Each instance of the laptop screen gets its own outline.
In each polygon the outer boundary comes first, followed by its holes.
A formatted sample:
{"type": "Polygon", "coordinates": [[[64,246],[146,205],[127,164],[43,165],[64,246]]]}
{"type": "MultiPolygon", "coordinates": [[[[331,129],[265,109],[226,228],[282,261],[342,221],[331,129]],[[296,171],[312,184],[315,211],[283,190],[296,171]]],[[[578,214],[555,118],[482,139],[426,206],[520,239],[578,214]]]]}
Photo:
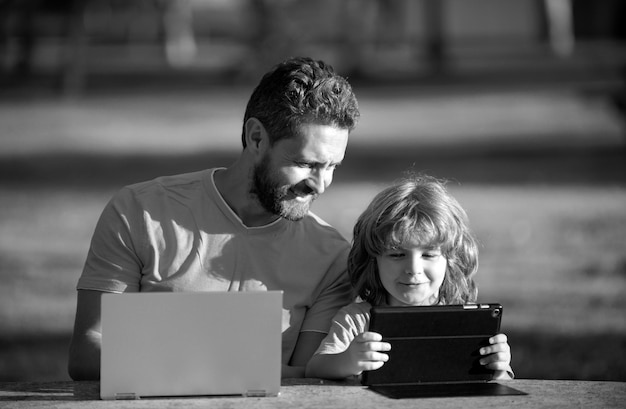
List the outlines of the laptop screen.
{"type": "Polygon", "coordinates": [[[102,294],[102,307],[101,399],[127,399],[148,396],[241,395],[269,396],[277,395],[280,388],[281,367],[282,291],[257,292],[145,293],[102,294]]]}

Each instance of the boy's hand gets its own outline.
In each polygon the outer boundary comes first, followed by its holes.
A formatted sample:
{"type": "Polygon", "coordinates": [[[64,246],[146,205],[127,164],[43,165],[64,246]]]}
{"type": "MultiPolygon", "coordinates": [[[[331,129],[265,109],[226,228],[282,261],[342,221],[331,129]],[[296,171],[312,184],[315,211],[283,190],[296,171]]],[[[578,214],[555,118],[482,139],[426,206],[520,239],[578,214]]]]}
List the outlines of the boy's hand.
{"type": "Polygon", "coordinates": [[[348,348],[344,353],[349,360],[351,368],[351,372],[357,375],[364,371],[375,370],[380,368],[390,357],[383,352],[391,350],[391,345],[386,342],[382,342],[382,335],[374,332],[364,332],[355,337],[348,348]]]}
{"type": "Polygon", "coordinates": [[[511,356],[510,347],[507,341],[507,336],[501,333],[489,338],[489,346],[487,346],[480,348],[479,352],[483,357],[479,362],[487,368],[496,371],[496,379],[508,378],[512,377],[506,373],[512,373],[510,364],[511,360],[511,356]]]}

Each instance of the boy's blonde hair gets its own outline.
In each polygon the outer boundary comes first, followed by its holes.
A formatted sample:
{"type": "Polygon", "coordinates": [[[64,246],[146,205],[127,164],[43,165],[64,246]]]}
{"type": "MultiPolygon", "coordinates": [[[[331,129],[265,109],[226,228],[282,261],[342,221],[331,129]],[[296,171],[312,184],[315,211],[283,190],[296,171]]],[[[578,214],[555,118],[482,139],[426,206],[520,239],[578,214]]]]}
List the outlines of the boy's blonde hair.
{"type": "Polygon", "coordinates": [[[440,247],[443,255],[448,259],[445,277],[439,292],[438,304],[464,304],[476,301],[477,291],[473,278],[478,268],[478,245],[469,227],[467,214],[457,201],[448,193],[444,182],[428,175],[410,174],[377,194],[370,204],[358,219],[353,232],[353,244],[348,261],[348,271],[352,285],[357,296],[373,305],[385,304],[387,294],[380,280],[375,257],[394,247],[398,247],[409,240],[417,241],[424,248],[440,247]]]}

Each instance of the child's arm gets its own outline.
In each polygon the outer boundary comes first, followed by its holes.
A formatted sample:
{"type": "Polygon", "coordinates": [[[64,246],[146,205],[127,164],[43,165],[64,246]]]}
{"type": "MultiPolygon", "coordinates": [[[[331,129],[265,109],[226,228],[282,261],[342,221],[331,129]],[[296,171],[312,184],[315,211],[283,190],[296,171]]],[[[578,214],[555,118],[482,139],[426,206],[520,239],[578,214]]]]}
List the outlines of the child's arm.
{"type": "Polygon", "coordinates": [[[390,343],[382,342],[382,336],[374,332],[364,332],[355,337],[346,350],[342,352],[334,354],[316,354],[309,361],[306,368],[306,377],[311,377],[331,379],[342,379],[354,375],[358,375],[363,371],[374,370],[379,368],[389,359],[388,355],[379,351],[389,351],[391,347],[390,343]]]}
{"type": "Polygon", "coordinates": [[[507,336],[504,334],[497,334],[489,339],[490,346],[481,348],[479,352],[484,356],[480,361],[481,365],[483,365],[487,368],[495,371],[494,378],[502,380],[509,379],[513,379],[514,375],[510,365],[511,357],[510,347],[507,341],[507,336]]]}

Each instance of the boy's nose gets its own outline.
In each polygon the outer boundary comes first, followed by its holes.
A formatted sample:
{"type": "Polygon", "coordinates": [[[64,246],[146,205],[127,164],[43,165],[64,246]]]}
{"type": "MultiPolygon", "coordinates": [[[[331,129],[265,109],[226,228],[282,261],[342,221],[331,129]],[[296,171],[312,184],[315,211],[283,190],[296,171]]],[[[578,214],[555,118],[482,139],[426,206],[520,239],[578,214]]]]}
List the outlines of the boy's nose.
{"type": "Polygon", "coordinates": [[[406,269],[406,273],[410,275],[415,275],[422,274],[424,273],[423,264],[421,257],[410,257],[408,265],[406,269]]]}

